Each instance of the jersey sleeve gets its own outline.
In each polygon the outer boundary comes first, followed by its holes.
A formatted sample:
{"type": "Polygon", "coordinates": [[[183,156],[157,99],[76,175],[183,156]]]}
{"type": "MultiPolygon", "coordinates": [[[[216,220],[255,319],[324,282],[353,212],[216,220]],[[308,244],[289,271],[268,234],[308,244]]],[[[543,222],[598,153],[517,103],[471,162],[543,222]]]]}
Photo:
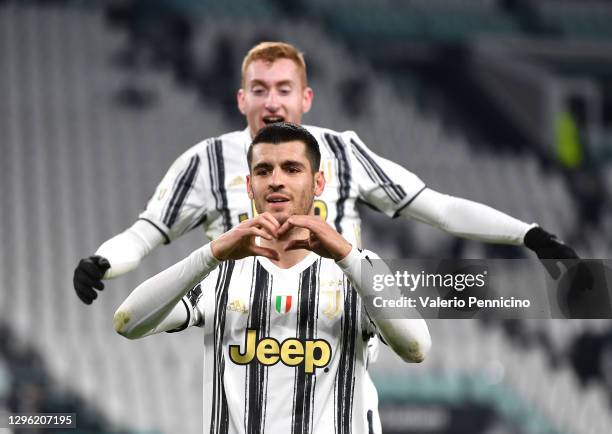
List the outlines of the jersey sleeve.
{"type": "Polygon", "coordinates": [[[181,300],[181,302],[187,314],[187,319],[181,326],[175,329],[167,331],[169,333],[179,332],[193,326],[203,328],[205,325],[206,320],[205,307],[205,297],[209,296],[209,294],[214,294],[214,288],[211,288],[212,282],[216,282],[218,275],[218,268],[209,273],[203,280],[192,288],[181,300]]]}
{"type": "Polygon", "coordinates": [[[140,219],[147,221],[157,228],[164,236],[166,244],[190,230],[206,222],[207,218],[207,193],[209,189],[209,180],[206,150],[207,142],[205,141],[193,147],[180,156],[171,166],[149,200],[144,211],[139,215],[140,219]]]}
{"type": "Polygon", "coordinates": [[[344,139],[350,149],[353,177],[358,187],[358,192],[360,200],[391,217],[397,217],[402,209],[409,205],[419,193],[425,189],[425,183],[416,175],[399,165],[376,154],[368,148],[353,131],[344,132],[344,139]]]}
{"type": "Polygon", "coordinates": [[[181,300],[181,302],[186,311],[187,317],[185,321],[181,326],[171,330],[168,330],[167,333],[173,333],[182,331],[192,326],[200,327],[204,327],[204,316],[203,312],[198,305],[199,302],[202,297],[202,287],[203,281],[189,291],[181,300]]]}
{"type": "Polygon", "coordinates": [[[362,303],[361,308],[361,330],[365,339],[367,337],[368,339],[378,334],[378,332],[375,324],[367,312],[364,305],[362,303]]]}
{"type": "Polygon", "coordinates": [[[416,308],[408,307],[402,310],[401,318],[395,317],[388,311],[375,305],[373,301],[375,297],[384,297],[390,299],[400,299],[402,291],[395,285],[385,287],[383,294],[375,286],[374,276],[380,275],[390,275],[391,272],[386,263],[374,252],[353,248],[347,256],[336,263],[350,281],[362,301],[366,304],[365,308],[381,339],[397,354],[404,360],[408,362],[421,362],[431,347],[431,339],[427,325],[416,308]]]}

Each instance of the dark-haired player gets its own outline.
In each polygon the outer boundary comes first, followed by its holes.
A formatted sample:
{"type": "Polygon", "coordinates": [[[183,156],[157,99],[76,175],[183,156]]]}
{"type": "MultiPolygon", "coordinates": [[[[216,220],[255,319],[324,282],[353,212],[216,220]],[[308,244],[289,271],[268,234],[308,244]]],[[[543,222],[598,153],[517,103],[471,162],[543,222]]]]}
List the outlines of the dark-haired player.
{"type": "Polygon", "coordinates": [[[371,292],[370,283],[362,279],[362,267],[370,267],[375,254],[355,248],[331,226],[315,215],[314,200],[324,192],[324,174],[317,170],[320,157],[316,141],[308,131],[296,125],[281,123],[263,128],[255,137],[249,151],[248,195],[254,202],[259,216],[244,221],[181,261],[140,285],[115,312],[115,330],[130,339],[165,331],[177,332],[191,326],[203,327],[204,334],[204,432],[245,433],[372,433],[373,429],[369,378],[367,374],[367,335],[376,331],[405,362],[422,362],[432,344],[425,321],[413,309],[411,319],[386,319],[363,303],[371,292]]]}

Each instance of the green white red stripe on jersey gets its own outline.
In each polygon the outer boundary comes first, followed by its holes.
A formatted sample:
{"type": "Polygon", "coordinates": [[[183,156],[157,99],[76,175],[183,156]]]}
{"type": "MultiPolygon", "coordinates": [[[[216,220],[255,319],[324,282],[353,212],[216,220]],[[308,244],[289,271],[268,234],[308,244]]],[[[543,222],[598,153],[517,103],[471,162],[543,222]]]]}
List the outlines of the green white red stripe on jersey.
{"type": "Polygon", "coordinates": [[[291,310],[292,302],[292,296],[289,296],[286,295],[282,296],[276,296],[275,303],[275,308],[277,312],[281,314],[285,314],[289,312],[291,310]]]}

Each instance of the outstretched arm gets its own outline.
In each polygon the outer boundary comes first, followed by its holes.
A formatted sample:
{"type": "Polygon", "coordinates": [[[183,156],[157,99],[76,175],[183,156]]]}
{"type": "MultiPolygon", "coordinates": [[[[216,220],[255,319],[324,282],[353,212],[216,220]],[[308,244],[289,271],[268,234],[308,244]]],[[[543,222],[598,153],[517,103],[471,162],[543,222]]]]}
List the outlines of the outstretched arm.
{"type": "Polygon", "coordinates": [[[528,224],[484,204],[444,194],[426,188],[414,198],[410,204],[400,211],[400,215],[411,217],[436,227],[450,234],[479,241],[519,245],[523,245],[526,233],[537,224],[528,224]]]}
{"type": "Polygon", "coordinates": [[[137,268],[141,260],[165,240],[161,232],[148,222],[143,220],[139,220],[126,230],[103,243],[98,249],[94,255],[81,259],[74,273],[73,283],[78,296],[84,303],[89,304],[97,298],[97,293],[94,289],[102,290],[104,286],[101,279],[108,279],[120,276],[137,268]]]}
{"type": "Polygon", "coordinates": [[[95,254],[104,257],[109,261],[110,267],[105,273],[103,279],[109,279],[114,278],[127,273],[137,268],[143,258],[165,241],[161,232],[150,223],[144,220],[138,220],[128,229],[103,243],[97,250],[95,254]]]}
{"type": "MultiPolygon", "coordinates": [[[[460,198],[439,193],[429,189],[424,189],[412,202],[399,213],[403,215],[407,215],[430,224],[454,235],[486,242],[523,245],[536,253],[539,259],[580,259],[575,251],[558,239],[555,235],[548,232],[536,224],[528,224],[483,204],[460,198]]],[[[545,264],[555,279],[559,272],[554,264],[549,262],[545,264]]]]}
{"type": "MultiPolygon", "coordinates": [[[[485,242],[532,246],[525,244],[527,233],[537,226],[519,220],[486,205],[457,197],[439,193],[425,186],[424,182],[405,168],[372,152],[359,138],[354,132],[347,132],[342,135],[352,158],[353,176],[358,184],[360,199],[391,217],[406,216],[429,224],[453,235],[485,242]]],[[[532,248],[540,256],[540,252],[532,248]]]]}
{"type": "MultiPolygon", "coordinates": [[[[370,205],[392,217],[404,216],[413,218],[431,225],[453,235],[485,242],[519,245],[523,245],[535,252],[539,259],[578,259],[574,250],[534,223],[530,224],[519,220],[493,208],[480,203],[440,193],[426,187],[423,181],[403,167],[373,153],[352,131],[344,134],[345,142],[351,144],[347,148],[354,158],[352,162],[353,174],[358,183],[360,198],[370,205]]],[[[548,262],[544,264],[554,278],[558,277],[559,271],[554,263],[548,262]]]]}
{"type": "Polygon", "coordinates": [[[120,276],[138,267],[142,259],[162,243],[168,243],[173,239],[198,226],[206,220],[206,210],[203,197],[208,184],[202,153],[206,141],[189,149],[174,162],[151,197],[140,217],[130,228],[103,243],[94,254],[81,260],[75,270],[73,282],[78,297],[86,304],[91,304],[98,296],[97,290],[104,289],[103,279],[108,279],[120,276]]]}

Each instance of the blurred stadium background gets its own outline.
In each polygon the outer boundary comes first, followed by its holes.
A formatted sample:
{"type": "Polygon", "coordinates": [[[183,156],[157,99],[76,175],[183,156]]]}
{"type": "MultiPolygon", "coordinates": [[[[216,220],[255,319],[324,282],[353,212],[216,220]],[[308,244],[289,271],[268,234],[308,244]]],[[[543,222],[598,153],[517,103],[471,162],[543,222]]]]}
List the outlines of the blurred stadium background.
{"type": "MultiPolygon", "coordinates": [[[[149,256],[139,270],[108,284],[105,293],[89,308],[75,297],[71,280],[78,259],[93,252],[101,242],[129,226],[173,160],[186,149],[206,137],[245,127],[233,100],[239,84],[239,61],[250,46],[261,40],[287,40],[305,52],[316,103],[304,123],[357,131],[374,150],[414,171],[435,189],[484,202],[527,221],[536,221],[573,244],[583,257],[608,258],[611,250],[612,226],[610,202],[612,139],[612,2],[569,0],[358,0],[260,1],[166,0],[98,1],[92,0],[0,1],[0,284],[0,412],[77,412],[78,428],[70,433],[199,433],[202,420],[202,346],[199,330],[130,342],[113,333],[111,314],[135,285],[205,242],[199,230],[149,256]]],[[[556,434],[607,433],[612,431],[612,322],[605,320],[428,320],[435,348],[425,364],[408,367],[385,349],[372,371],[380,393],[383,428],[386,433],[556,434]]],[[[419,223],[389,220],[364,209],[363,243],[385,257],[521,257],[525,250],[457,240],[419,223]]]]}

